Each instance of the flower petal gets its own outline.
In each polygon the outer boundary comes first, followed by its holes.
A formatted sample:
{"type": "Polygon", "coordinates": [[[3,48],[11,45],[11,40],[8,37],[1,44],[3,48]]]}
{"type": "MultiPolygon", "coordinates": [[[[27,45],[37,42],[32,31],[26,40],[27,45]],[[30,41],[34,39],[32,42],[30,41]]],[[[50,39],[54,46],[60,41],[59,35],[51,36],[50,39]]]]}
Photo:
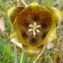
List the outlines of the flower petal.
{"type": "Polygon", "coordinates": [[[8,12],[8,16],[9,16],[12,23],[15,21],[16,16],[18,16],[20,12],[25,8],[23,7],[13,7],[9,9],[8,12]]]}
{"type": "Polygon", "coordinates": [[[60,22],[63,16],[61,11],[58,9],[54,7],[52,7],[48,8],[48,9],[52,15],[52,17],[55,21],[55,22],[57,26],[60,22]]]}
{"type": "Polygon", "coordinates": [[[38,47],[34,48],[35,47],[30,47],[23,45],[23,48],[27,55],[31,57],[34,57],[38,55],[41,51],[43,46],[38,47]]]}

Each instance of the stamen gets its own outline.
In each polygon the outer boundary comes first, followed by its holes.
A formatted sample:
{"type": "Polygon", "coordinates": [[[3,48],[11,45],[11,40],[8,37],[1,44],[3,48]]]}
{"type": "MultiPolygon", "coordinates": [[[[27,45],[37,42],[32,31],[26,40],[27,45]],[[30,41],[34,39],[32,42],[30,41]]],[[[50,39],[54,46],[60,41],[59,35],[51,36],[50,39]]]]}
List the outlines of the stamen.
{"type": "Polygon", "coordinates": [[[40,27],[41,27],[41,25],[37,25],[35,21],[34,24],[31,24],[28,26],[32,28],[28,30],[29,32],[32,31],[34,36],[35,36],[37,31],[39,34],[40,30],[37,29],[40,27]]]}

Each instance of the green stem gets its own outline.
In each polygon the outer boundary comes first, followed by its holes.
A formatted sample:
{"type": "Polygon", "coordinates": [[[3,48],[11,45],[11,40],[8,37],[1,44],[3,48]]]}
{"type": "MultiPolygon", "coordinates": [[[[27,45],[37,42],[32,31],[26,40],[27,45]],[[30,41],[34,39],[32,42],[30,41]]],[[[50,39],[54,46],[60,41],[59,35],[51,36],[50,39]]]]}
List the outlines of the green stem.
{"type": "Polygon", "coordinates": [[[15,59],[14,57],[14,63],[18,63],[18,61],[17,58],[18,60],[17,55],[17,51],[15,43],[14,45],[14,55],[15,59]]]}
{"type": "Polygon", "coordinates": [[[22,49],[21,58],[20,63],[27,63],[27,57],[24,51],[22,49]]]}

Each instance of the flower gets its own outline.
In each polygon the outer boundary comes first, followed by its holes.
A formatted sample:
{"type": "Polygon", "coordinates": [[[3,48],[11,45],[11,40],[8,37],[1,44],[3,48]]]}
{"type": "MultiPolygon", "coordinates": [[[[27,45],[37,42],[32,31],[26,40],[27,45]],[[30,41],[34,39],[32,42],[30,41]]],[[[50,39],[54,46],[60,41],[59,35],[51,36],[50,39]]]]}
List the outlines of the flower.
{"type": "MultiPolygon", "coordinates": [[[[48,43],[46,42],[51,42],[53,40],[57,38],[56,33],[56,28],[58,24],[62,17],[62,12],[57,9],[53,7],[45,8],[47,7],[42,6],[35,2],[32,3],[26,7],[27,8],[21,7],[11,8],[11,11],[7,12],[10,14],[8,14],[10,18],[13,25],[13,28],[16,33],[16,35],[20,43],[22,44],[23,48],[25,51],[26,52],[32,55],[34,55],[31,53],[33,52],[34,50],[39,52],[37,54],[40,52],[44,44],[48,43]],[[33,51],[31,52],[29,51],[33,51]]],[[[11,36],[13,34],[11,30],[11,36]]],[[[34,54],[36,54],[35,51],[34,54]]]]}

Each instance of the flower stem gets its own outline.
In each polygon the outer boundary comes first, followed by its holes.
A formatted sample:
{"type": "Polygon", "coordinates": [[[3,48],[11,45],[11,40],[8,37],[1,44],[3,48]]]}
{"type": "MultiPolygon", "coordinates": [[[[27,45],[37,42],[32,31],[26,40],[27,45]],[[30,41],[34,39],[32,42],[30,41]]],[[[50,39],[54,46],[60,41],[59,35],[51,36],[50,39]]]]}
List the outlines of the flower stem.
{"type": "Polygon", "coordinates": [[[14,57],[14,63],[18,63],[17,56],[17,51],[15,43],[14,46],[14,55],[15,59],[14,57]]]}
{"type": "Polygon", "coordinates": [[[22,49],[21,58],[20,63],[27,63],[27,57],[24,51],[22,49]]]}

